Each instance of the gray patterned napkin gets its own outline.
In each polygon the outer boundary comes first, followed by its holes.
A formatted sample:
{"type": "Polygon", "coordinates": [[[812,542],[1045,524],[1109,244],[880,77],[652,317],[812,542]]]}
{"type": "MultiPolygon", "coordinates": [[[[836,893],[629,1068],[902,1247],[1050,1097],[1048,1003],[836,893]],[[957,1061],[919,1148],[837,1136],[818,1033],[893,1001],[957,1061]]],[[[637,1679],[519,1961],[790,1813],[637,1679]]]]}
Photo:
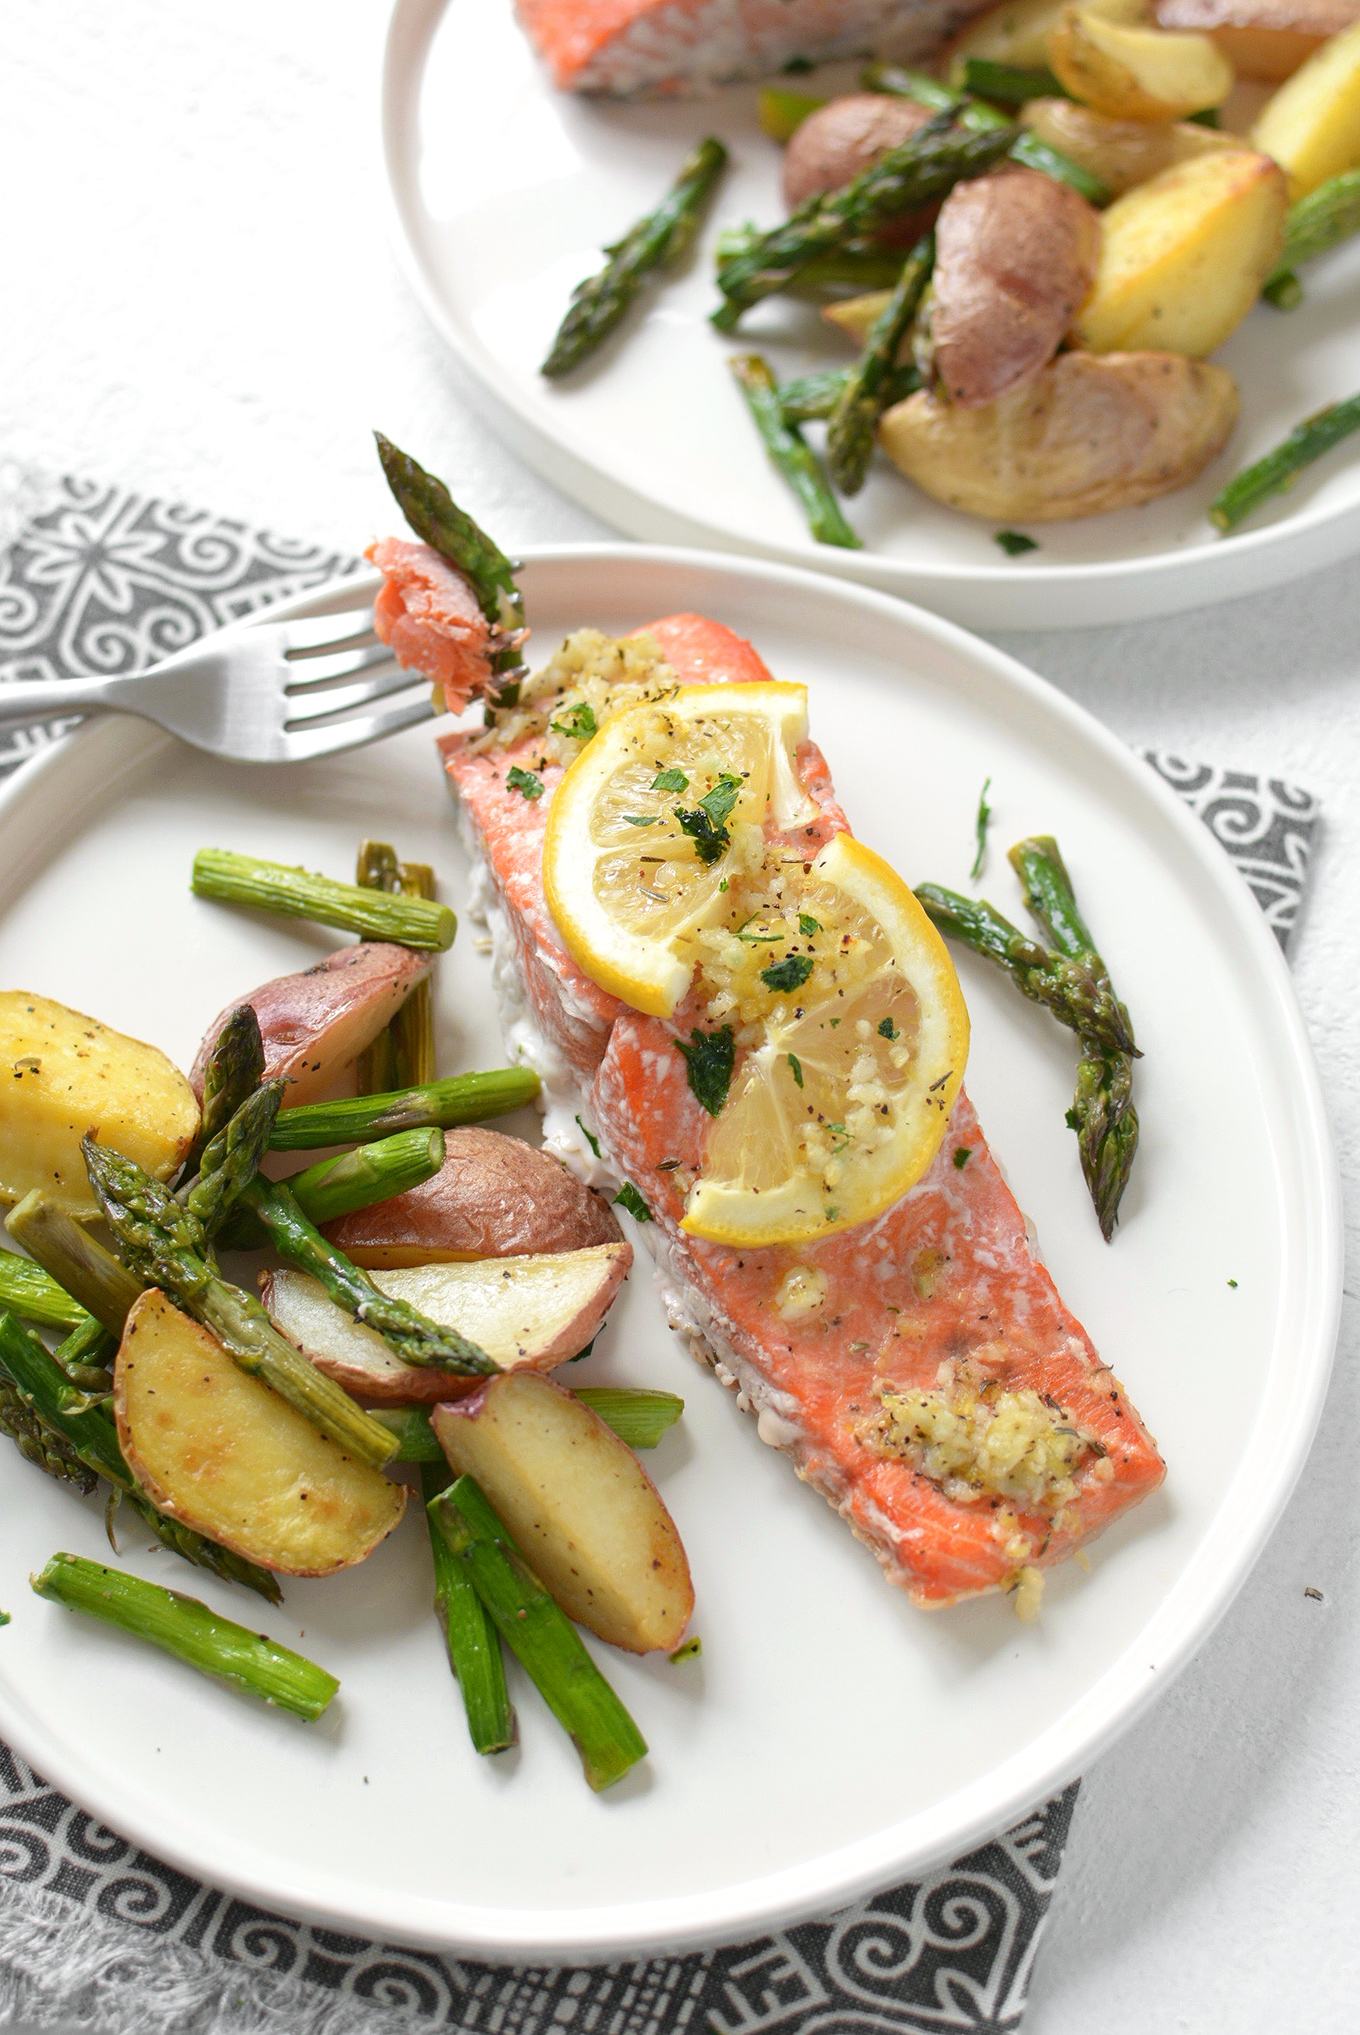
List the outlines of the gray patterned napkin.
{"type": "MultiPolygon", "coordinates": [[[[378,1944],[275,1915],[197,1882],[121,1838],[61,1796],[0,1743],[0,2027],[19,2020],[106,2035],[414,2035],[449,2028],[490,2035],[683,2035],[1015,2035],[1076,1800],[1075,1783],[1014,1828],[943,1870],[834,1914],[734,1948],[587,1970],[513,1970],[378,1944]]],[[[233,618],[333,577],[355,562],[202,512],[87,481],[46,479],[0,465],[0,679],[132,672],[233,618]]],[[[1319,808],[1311,795],[1272,780],[1191,763],[1158,751],[1146,759],[1188,802],[1238,863],[1284,946],[1305,891],[1319,808]]],[[[0,775],[12,770],[61,731],[62,723],[3,738],[0,775]]]]}

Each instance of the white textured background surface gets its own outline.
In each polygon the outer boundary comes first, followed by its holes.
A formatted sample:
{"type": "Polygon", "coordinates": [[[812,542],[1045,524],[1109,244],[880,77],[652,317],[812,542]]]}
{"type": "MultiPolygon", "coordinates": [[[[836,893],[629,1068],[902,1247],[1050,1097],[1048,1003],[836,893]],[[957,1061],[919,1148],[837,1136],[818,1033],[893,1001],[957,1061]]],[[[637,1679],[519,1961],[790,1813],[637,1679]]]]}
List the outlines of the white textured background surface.
{"type": "MultiPolygon", "coordinates": [[[[382,0],[236,0],[221,10],[146,0],[5,0],[0,10],[0,181],[5,217],[0,273],[0,455],[125,481],[296,534],[353,548],[390,519],[367,432],[375,423],[420,453],[507,543],[590,537],[600,529],[499,448],[406,291],[385,245],[375,128],[382,0]]],[[[1357,1310],[1350,1301],[1325,1423],[1300,1490],[1251,1582],[1204,1652],[1160,1706],[1088,1775],[1027,2025],[1030,2035],[1156,2035],[1181,2029],[1279,2035],[1354,2027],[1360,1990],[1360,1505],[1357,1310]]],[[[1346,565],[1237,606],[1119,629],[1010,635],[1004,644],[1129,739],[1293,779],[1323,794],[1328,815],[1311,904],[1296,942],[1296,976],[1332,1102],[1354,1224],[1360,1085],[1360,693],[1360,571],[1346,565]]]]}

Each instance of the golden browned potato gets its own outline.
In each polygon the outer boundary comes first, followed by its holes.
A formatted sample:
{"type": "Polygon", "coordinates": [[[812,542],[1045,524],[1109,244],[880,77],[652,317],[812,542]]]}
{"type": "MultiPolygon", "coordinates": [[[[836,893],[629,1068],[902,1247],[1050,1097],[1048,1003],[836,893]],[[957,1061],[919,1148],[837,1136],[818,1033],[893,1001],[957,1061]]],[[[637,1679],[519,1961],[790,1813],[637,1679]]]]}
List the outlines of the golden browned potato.
{"type": "Polygon", "coordinates": [[[477,1125],[445,1131],[445,1162],[440,1172],[418,1187],[323,1225],[325,1234],[356,1263],[366,1267],[403,1267],[462,1259],[562,1252],[624,1241],[610,1205],[575,1179],[557,1159],[517,1138],[477,1125]]]}
{"type": "Polygon", "coordinates": [[[1246,316],[1281,254],[1288,198],[1284,176],[1268,156],[1244,149],[1201,156],[1172,168],[1114,201],[1103,216],[1101,250],[1095,288],[1074,324],[1078,343],[1098,353],[1150,348],[1199,356],[1212,352],[1246,316]]]}
{"type": "Polygon", "coordinates": [[[353,1460],[261,1381],[244,1373],[211,1334],[154,1290],[143,1293],[129,1314],[115,1364],[114,1409],[122,1450],[137,1480],[160,1511],[264,1568],[297,1576],[324,1576],[361,1562],[402,1518],[407,1492],[367,1465],[353,1460]]]}
{"type": "Polygon", "coordinates": [[[1252,144],[1274,158],[1287,173],[1291,198],[1298,199],[1335,175],[1360,165],[1360,27],[1359,23],[1322,46],[1268,101],[1251,133],[1252,144]]]}
{"type": "MultiPolygon", "coordinates": [[[[1036,69],[1048,66],[1047,38],[1068,0],[1003,0],[1001,4],[974,18],[946,45],[941,57],[952,85],[962,86],[964,62],[971,57],[1027,69],[1036,69]]],[[[1144,0],[1090,0],[1093,10],[1108,19],[1138,21],[1145,11],[1144,0]]]]}
{"type": "Polygon", "coordinates": [[[927,124],[932,117],[929,110],[910,101],[868,91],[831,99],[801,122],[785,149],[783,164],[783,192],[790,211],[820,192],[841,188],[927,124]]]}
{"type": "Polygon", "coordinates": [[[1240,137],[1191,122],[1158,123],[1115,119],[1070,99],[1046,98],[1027,102],[1020,116],[1023,125],[1052,147],[1066,154],[1106,185],[1115,197],[1184,160],[1241,146],[1240,137]]]}
{"type": "Polygon", "coordinates": [[[567,1390],[531,1372],[504,1373],[455,1405],[436,1407],[431,1423],[454,1472],[474,1476],[523,1555],[566,1613],[600,1638],[634,1652],[675,1649],[692,1614],[694,1597],[685,1550],[668,1511],[636,1456],[591,1409],[567,1390]]]}
{"type": "MultiPolygon", "coordinates": [[[[888,304],[893,293],[889,290],[879,290],[866,293],[826,305],[822,308],[822,317],[852,340],[857,347],[862,347],[871,328],[888,304]]],[[[905,349],[909,352],[909,342],[904,342],[905,349]]]]}
{"type": "Polygon", "coordinates": [[[10,1206],[38,1187],[66,1213],[84,1222],[97,1218],[100,1209],[89,1185],[80,1145],[85,1134],[135,1160],[157,1179],[169,1179],[185,1156],[198,1129],[199,1106],[188,1081],[162,1052],[49,998],[24,990],[0,991],[0,1204],[10,1206]]]}
{"type": "Polygon", "coordinates": [[[1069,186],[1032,170],[1018,168],[956,185],[943,204],[938,221],[930,328],[935,372],[950,401],[965,406],[987,405],[1010,391],[1050,361],[1094,283],[1100,239],[1100,215],[1069,186]]]}
{"type": "Polygon", "coordinates": [[[1236,420],[1239,396],[1231,375],[1216,365],[1161,353],[1094,355],[1072,352],[1060,355],[1029,384],[989,408],[965,410],[923,390],[888,411],[880,423],[880,443],[898,468],[933,498],[957,510],[1003,523],[1067,520],[1132,506],[1172,491],[1195,478],[1225,445],[1236,420]]]}
{"type": "Polygon", "coordinates": [[[1166,30],[1209,33],[1241,77],[1278,83],[1292,75],[1325,41],[1347,29],[1360,17],[1360,0],[1157,0],[1156,20],[1166,30]]]}
{"type": "Polygon", "coordinates": [[[1169,34],[1155,28],[1107,20],[1089,7],[1066,6],[1048,38],[1049,65],[1071,96],[1114,118],[1172,122],[1223,103],[1233,88],[1234,74],[1232,66],[1209,36],[1169,34]]]}

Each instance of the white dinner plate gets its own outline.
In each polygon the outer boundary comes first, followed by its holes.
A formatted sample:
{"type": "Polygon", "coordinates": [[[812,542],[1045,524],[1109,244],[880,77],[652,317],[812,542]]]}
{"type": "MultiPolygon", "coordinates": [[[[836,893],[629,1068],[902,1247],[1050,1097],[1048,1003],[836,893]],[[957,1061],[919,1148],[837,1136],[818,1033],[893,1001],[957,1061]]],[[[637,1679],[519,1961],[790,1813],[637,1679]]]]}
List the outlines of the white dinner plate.
{"type": "MultiPolygon", "coordinates": [[[[595,1648],[653,1748],[645,1764],[603,1797],[590,1795],[571,1747],[512,1665],[523,1745],[497,1761],[473,1755],[430,1608],[430,1563],[419,1511],[362,1567],[333,1581],[288,1584],[280,1611],[180,1565],[125,1521],[123,1561],[296,1645],[342,1678],[333,1712],[309,1728],[30,1594],[26,1579],[58,1548],[106,1558],[101,1509],[0,1450],[0,1729],[48,1779],[153,1853],[261,1904],[365,1933],[527,1962],[603,1958],[745,1936],[904,1877],[1005,1827],[1081,1767],[1156,1694],[1204,1637],[1247,1573],[1302,1466],[1329,1372],[1341,1283],[1335,1172],[1316,1075],[1284,965],[1249,890],[1220,847],[1141,762],[1045,682],[956,628],[874,591],[781,567],[618,545],[536,553],[522,575],[539,656],[585,622],[619,633],[674,610],[711,612],[754,640],[778,677],[810,684],[812,721],[857,831],[912,879],[965,883],[982,779],[995,809],[986,894],[1021,916],[1003,846],[1029,830],[1055,831],[1147,1053],[1137,1079],[1144,1138],[1116,1243],[1101,1243],[1063,1118],[1075,1066],[1070,1038],[984,966],[961,960],[975,1030],[968,1088],[1063,1292],[1143,1412],[1170,1465],[1165,1487],[1049,1580],[1041,1621],[1025,1627],[1002,1597],[921,1614],[666,1328],[644,1251],[592,1357],[572,1377],[679,1389],[686,1417],[648,1460],[691,1554],[703,1658],[681,1666],[595,1648]]],[[[0,800],[0,983],[46,992],[189,1061],[204,1026],[228,1000],[335,947],[337,935],[193,899],[188,876],[196,848],[215,844],[344,875],[363,834],[437,866],[444,896],[463,914],[469,889],[428,727],[332,762],[268,770],[217,765],[128,719],[90,724],[18,776],[0,800]]],[[[436,975],[442,1070],[501,1063],[488,960],[467,922],[436,975]]]]}
{"type": "MultiPolygon", "coordinates": [[[[513,18],[511,0],[397,0],[390,26],[383,91],[384,150],[397,239],[408,275],[439,332],[494,399],[501,433],[550,479],[628,536],[760,554],[874,583],[975,627],[1051,627],[1111,622],[1169,612],[1267,588],[1360,548],[1360,459],[1336,453],[1229,539],[1215,534],[1205,509],[1226,481],[1320,406],[1356,393],[1360,241],[1308,266],[1306,304],[1288,316],[1261,305],[1216,356],[1242,387],[1242,420],[1228,448],[1196,484],[1141,508],[1032,530],[1042,549],[1011,561],[994,544],[994,525],[941,508],[877,460],[869,485],[846,509],[866,548],[859,553],[813,543],[788,488],[769,465],[725,362],[736,350],[762,349],[783,375],[850,358],[813,308],[776,300],[749,313],[735,339],[711,329],[713,242],[723,225],[781,218],[778,148],[758,131],[754,87],[728,87],[701,101],[625,104],[555,93],[513,18]],[[575,284],[601,266],[600,249],[657,200],[690,146],[706,132],[726,140],[733,160],[693,261],[589,368],[566,384],[547,383],[537,371],[575,284]]],[[[810,81],[817,91],[852,89],[855,67],[838,66],[810,81]]]]}

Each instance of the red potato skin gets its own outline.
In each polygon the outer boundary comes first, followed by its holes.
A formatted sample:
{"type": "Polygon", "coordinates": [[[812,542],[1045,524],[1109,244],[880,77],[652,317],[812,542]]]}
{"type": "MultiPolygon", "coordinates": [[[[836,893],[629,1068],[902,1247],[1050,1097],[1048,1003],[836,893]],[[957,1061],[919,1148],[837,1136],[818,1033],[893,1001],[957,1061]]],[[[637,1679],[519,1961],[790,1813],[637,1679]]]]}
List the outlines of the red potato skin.
{"type": "MultiPolygon", "coordinates": [[[[879,93],[857,93],[834,99],[804,119],[785,148],[782,193],[791,212],[811,197],[843,187],[922,128],[934,116],[924,107],[879,93]]],[[[937,209],[933,204],[882,228],[876,238],[895,245],[911,246],[928,228],[937,209]]]]}
{"type": "Polygon", "coordinates": [[[555,1158],[521,1140],[477,1125],[446,1130],[446,1159],[441,1171],[418,1187],[324,1225],[324,1234],[356,1263],[369,1268],[392,1268],[473,1258],[534,1255],[624,1242],[610,1205],[582,1185],[555,1158]]]}
{"type": "Polygon", "coordinates": [[[310,969],[273,979],[225,1008],[208,1029],[188,1078],[201,1104],[207,1061],[228,1015],[242,1004],[253,1006],[259,1022],[264,1050],[266,1078],[288,1078],[286,1108],[321,1098],[378,1035],[432,968],[434,956],[387,942],[366,942],[340,949],[310,969]]]}
{"type": "Polygon", "coordinates": [[[1360,16],[1360,0],[1159,0],[1154,10],[1157,25],[1166,31],[1209,33],[1241,77],[1275,83],[1288,77],[1327,40],[1351,27],[1360,16]]]}
{"type": "Polygon", "coordinates": [[[947,197],[938,216],[931,325],[936,376],[949,400],[965,408],[986,405],[1011,392],[1049,363],[1094,284],[1100,241],[1100,221],[1094,209],[1067,185],[1023,168],[960,183],[947,197]]]}

